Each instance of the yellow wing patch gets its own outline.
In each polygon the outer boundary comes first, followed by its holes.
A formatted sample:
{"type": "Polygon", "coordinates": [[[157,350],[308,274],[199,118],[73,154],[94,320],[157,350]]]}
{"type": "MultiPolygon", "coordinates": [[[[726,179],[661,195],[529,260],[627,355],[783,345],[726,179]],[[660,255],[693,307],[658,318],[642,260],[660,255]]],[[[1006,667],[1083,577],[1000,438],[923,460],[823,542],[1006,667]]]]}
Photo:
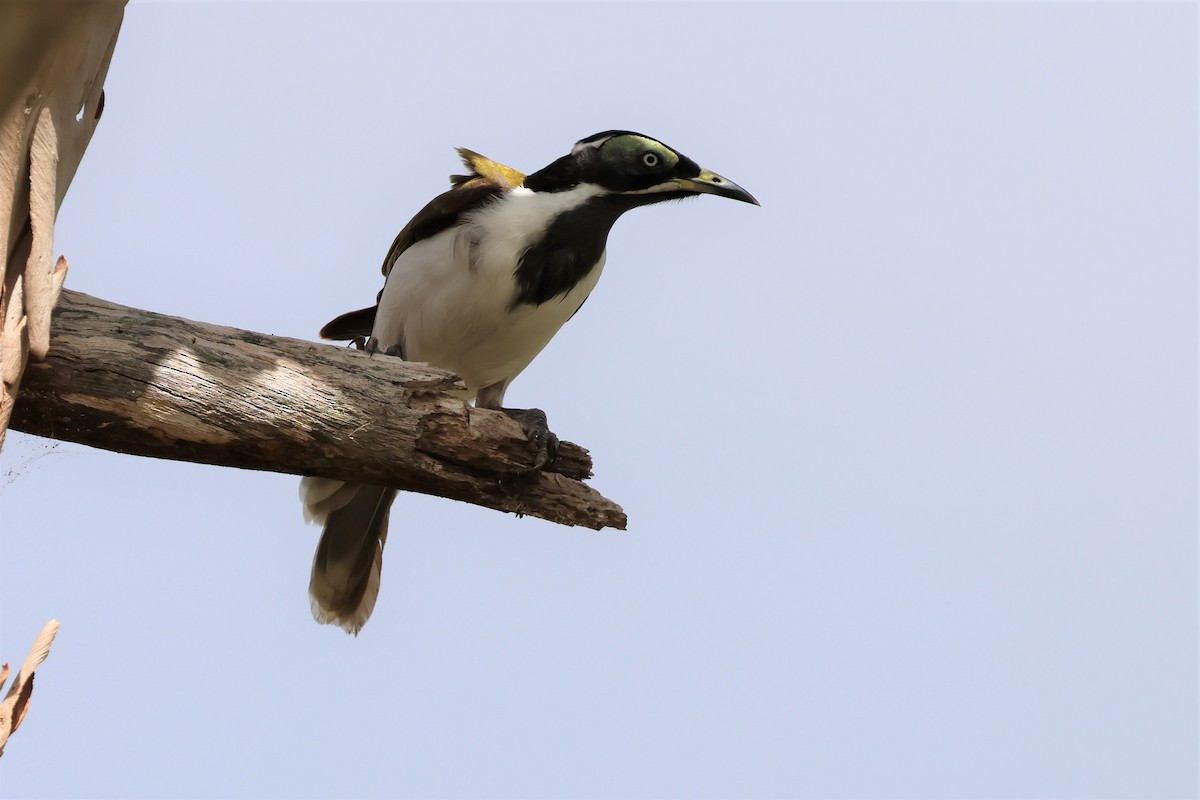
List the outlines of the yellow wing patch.
{"type": "Polygon", "coordinates": [[[453,186],[457,188],[485,181],[497,184],[507,189],[515,188],[522,185],[526,177],[524,173],[483,156],[466,148],[456,148],[464,165],[471,173],[467,175],[453,175],[449,177],[453,186]]]}

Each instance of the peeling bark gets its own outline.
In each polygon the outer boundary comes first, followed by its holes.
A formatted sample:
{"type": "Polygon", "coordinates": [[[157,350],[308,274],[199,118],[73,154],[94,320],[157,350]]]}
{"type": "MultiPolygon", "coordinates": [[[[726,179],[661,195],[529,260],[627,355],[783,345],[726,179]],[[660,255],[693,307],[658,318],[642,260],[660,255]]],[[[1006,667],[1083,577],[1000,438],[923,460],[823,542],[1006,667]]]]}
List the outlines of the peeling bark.
{"type": "Polygon", "coordinates": [[[65,278],[66,260],[53,260],[53,237],[56,214],[97,125],[103,104],[103,86],[123,17],[125,0],[100,0],[49,2],[42,0],[9,0],[0,4],[0,274],[0,448],[27,359],[43,358],[49,345],[51,313],[65,278]]]}

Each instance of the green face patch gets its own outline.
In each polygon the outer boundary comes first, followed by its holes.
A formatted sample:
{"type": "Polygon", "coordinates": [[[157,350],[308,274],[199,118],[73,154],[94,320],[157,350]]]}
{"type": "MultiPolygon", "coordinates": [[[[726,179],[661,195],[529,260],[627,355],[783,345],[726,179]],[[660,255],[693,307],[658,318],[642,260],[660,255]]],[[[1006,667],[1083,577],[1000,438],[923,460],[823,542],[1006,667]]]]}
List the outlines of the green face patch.
{"type": "Polygon", "coordinates": [[[599,150],[603,161],[614,169],[630,173],[644,172],[648,171],[668,173],[679,163],[679,156],[660,142],[643,136],[629,134],[616,136],[604,143],[599,150]]]}

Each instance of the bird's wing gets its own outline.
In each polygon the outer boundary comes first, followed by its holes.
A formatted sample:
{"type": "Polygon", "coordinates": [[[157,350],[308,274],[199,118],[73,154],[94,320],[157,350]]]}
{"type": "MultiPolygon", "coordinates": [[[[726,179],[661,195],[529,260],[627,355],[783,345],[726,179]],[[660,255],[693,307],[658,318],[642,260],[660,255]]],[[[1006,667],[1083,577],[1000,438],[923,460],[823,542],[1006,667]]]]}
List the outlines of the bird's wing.
{"type": "MultiPolygon", "coordinates": [[[[433,236],[457,223],[463,215],[505,192],[522,184],[526,175],[522,173],[464,148],[459,148],[458,152],[470,174],[450,176],[453,188],[430,201],[398,234],[385,257],[382,270],[385,277],[402,254],[415,243],[433,236]]],[[[348,340],[371,335],[378,306],[378,297],[376,305],[343,314],[325,325],[318,334],[326,340],[348,340]]]]}
{"type": "Polygon", "coordinates": [[[417,242],[435,235],[457,223],[464,214],[479,207],[491,199],[508,191],[506,187],[488,180],[473,180],[469,184],[454,188],[433,199],[400,231],[388,252],[381,271],[386,276],[404,251],[417,242]]]}
{"type": "Polygon", "coordinates": [[[465,148],[457,148],[458,153],[469,173],[465,175],[451,175],[450,180],[453,188],[434,199],[413,218],[397,236],[385,259],[382,270],[385,277],[400,255],[415,242],[428,238],[455,224],[463,214],[480,206],[499,194],[522,185],[526,177],[523,173],[465,148]]]}

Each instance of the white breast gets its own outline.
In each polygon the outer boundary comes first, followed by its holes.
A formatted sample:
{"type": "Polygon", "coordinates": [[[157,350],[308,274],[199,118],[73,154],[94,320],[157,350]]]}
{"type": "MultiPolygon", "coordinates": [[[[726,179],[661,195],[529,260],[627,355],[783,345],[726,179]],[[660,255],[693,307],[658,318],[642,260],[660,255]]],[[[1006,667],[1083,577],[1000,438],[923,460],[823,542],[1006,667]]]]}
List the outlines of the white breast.
{"type": "Polygon", "coordinates": [[[516,377],[546,345],[557,331],[579,308],[595,286],[603,267],[605,257],[567,294],[537,306],[524,304],[511,308],[517,289],[514,274],[518,262],[550,217],[604,191],[593,187],[581,187],[566,192],[539,194],[523,189],[513,190],[453,227],[411,246],[399,257],[388,276],[373,331],[382,349],[400,343],[408,360],[428,362],[456,372],[465,380],[473,395],[479,389],[516,377]]]}

